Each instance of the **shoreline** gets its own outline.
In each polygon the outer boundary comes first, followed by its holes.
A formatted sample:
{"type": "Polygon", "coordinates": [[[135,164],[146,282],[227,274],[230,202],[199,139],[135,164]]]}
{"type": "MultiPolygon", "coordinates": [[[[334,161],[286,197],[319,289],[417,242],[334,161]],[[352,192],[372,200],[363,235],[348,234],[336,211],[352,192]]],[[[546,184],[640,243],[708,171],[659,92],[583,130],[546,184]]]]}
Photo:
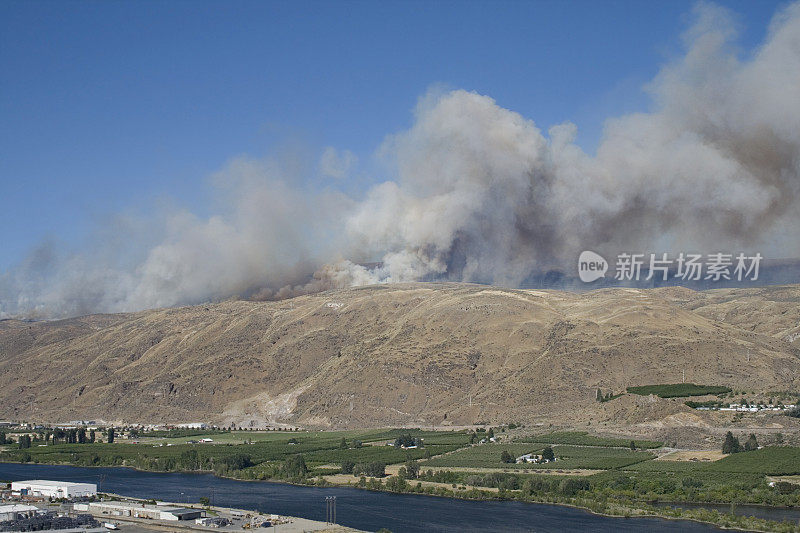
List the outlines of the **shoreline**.
{"type": "MultiPolygon", "coordinates": [[[[633,518],[656,518],[666,520],[679,521],[683,520],[715,526],[725,530],[740,531],[755,531],[768,533],[771,529],[759,529],[746,526],[728,526],[714,521],[688,516],[675,516],[671,514],[661,513],[651,507],[630,506],[620,505],[621,515],[596,510],[589,507],[590,501],[585,505],[572,502],[558,502],[535,499],[508,498],[492,496],[490,492],[474,488],[487,497],[471,498],[454,494],[435,494],[415,491],[401,492],[380,488],[361,486],[350,483],[335,483],[327,481],[325,485],[319,485],[315,483],[298,483],[286,480],[274,479],[244,479],[216,474],[212,471],[167,471],[147,470],[131,466],[116,465],[112,466],[85,466],[66,463],[24,463],[0,460],[0,463],[22,465],[63,466],[79,468],[113,468],[130,469],[141,473],[210,475],[217,478],[240,482],[267,483],[312,488],[340,488],[355,489],[393,494],[429,497],[466,501],[476,501],[516,502],[526,504],[558,506],[581,510],[597,516],[620,519],[633,518]]],[[[665,501],[653,503],[680,504],[696,504],[699,510],[718,513],[722,516],[739,517],[743,519],[750,518],[742,515],[729,515],[718,510],[702,507],[704,505],[730,505],[725,503],[665,501]]],[[[799,509],[795,507],[777,507],[744,503],[736,506],[751,506],[765,509],[788,510],[799,509]]],[[[693,511],[690,509],[677,509],[673,507],[664,507],[680,512],[693,511]]],[[[785,523],[756,518],[757,520],[779,524],[785,523]]],[[[141,499],[133,496],[115,495],[121,497],[135,499],[141,499]]],[[[639,502],[651,506],[650,502],[639,502]]],[[[383,478],[367,478],[380,480],[383,478]]]]}

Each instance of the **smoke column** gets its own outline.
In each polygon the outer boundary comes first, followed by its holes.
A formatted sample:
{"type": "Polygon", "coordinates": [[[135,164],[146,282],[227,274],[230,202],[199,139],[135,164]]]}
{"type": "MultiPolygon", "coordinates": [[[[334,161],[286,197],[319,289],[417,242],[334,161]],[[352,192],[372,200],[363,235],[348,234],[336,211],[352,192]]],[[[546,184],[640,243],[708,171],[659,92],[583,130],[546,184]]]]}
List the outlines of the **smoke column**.
{"type": "MultiPolygon", "coordinates": [[[[336,192],[317,193],[286,185],[296,177],[275,161],[235,160],[213,178],[222,206],[218,214],[204,220],[180,209],[160,217],[159,240],[119,256],[120,243],[137,242],[135,224],[79,253],[64,254],[45,243],[16,268],[0,276],[0,316],[60,317],[95,312],[127,311],[237,297],[276,299],[333,288],[381,282],[444,279],[516,286],[533,274],[551,269],[571,270],[581,249],[613,254],[623,250],[680,251],[752,250],[776,257],[799,257],[800,187],[800,4],[794,3],[776,14],[764,43],[746,60],[736,54],[734,25],[725,9],[703,4],[695,8],[695,23],[684,35],[685,52],[680,59],[664,66],[648,87],[656,110],[609,119],[596,155],[589,155],[574,143],[577,126],[563,123],[543,133],[533,121],[497,105],[490,97],[466,91],[433,92],[420,99],[412,128],[386,139],[379,150],[395,170],[392,180],[373,186],[360,201],[336,192]],[[358,263],[379,260],[379,268],[368,269],[358,263]]],[[[327,149],[323,155],[323,172],[339,180],[357,163],[354,154],[327,149]]]]}

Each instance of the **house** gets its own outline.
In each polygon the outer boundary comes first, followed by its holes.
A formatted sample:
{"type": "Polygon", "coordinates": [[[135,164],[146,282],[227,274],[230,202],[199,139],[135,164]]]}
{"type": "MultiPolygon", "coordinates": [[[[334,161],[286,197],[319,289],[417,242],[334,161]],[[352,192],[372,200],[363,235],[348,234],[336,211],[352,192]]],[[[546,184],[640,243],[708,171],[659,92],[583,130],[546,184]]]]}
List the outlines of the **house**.
{"type": "Polygon", "coordinates": [[[551,461],[552,460],[547,460],[542,457],[542,455],[537,454],[529,453],[516,458],[516,464],[524,463],[528,463],[543,464],[551,461]]]}

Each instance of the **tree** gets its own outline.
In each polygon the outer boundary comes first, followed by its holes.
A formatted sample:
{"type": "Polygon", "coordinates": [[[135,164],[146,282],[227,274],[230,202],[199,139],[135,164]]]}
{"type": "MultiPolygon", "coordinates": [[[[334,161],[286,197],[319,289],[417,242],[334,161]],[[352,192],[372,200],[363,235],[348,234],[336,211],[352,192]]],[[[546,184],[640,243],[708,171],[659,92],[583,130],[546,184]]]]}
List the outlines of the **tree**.
{"type": "Polygon", "coordinates": [[[353,448],[361,448],[363,445],[362,441],[357,439],[354,439],[352,445],[353,448]]]}
{"type": "Polygon", "coordinates": [[[89,441],[90,443],[94,443],[96,440],[96,434],[95,430],[90,430],[89,437],[89,441]]]}
{"type": "Polygon", "coordinates": [[[553,449],[551,446],[548,446],[543,449],[542,454],[542,459],[546,461],[551,461],[555,460],[555,457],[553,449]]]}
{"type": "Polygon", "coordinates": [[[342,437],[339,446],[340,449],[347,449],[348,447],[345,437],[342,437]]]}
{"type": "Polygon", "coordinates": [[[113,443],[115,439],[115,429],[112,427],[108,429],[108,443],[113,443]]]}
{"type": "Polygon", "coordinates": [[[494,433],[493,428],[489,428],[488,434],[488,438],[494,438],[494,433]]]}
{"type": "Polygon", "coordinates": [[[285,460],[282,469],[282,473],[285,477],[292,478],[302,478],[306,476],[308,472],[308,469],[302,454],[298,454],[290,457],[285,460]]]}
{"type": "MultiPolygon", "coordinates": [[[[178,465],[180,469],[193,471],[200,469],[199,464],[199,457],[197,451],[193,449],[183,451],[180,455],[178,465]]],[[[227,456],[225,459],[229,459],[227,456]]]]}
{"type": "Polygon", "coordinates": [[[375,462],[370,463],[360,463],[355,465],[353,471],[353,475],[358,475],[376,477],[385,477],[385,463],[375,462]]]}
{"type": "Polygon", "coordinates": [[[207,497],[200,497],[199,499],[199,503],[204,506],[208,507],[210,504],[210,499],[207,497]]]}
{"type": "Polygon", "coordinates": [[[6,435],[4,432],[0,431],[0,445],[2,445],[6,444],[6,435]]]}
{"type": "Polygon", "coordinates": [[[636,445],[634,440],[631,440],[630,443],[630,449],[632,450],[636,450],[636,445]]]}
{"type": "Polygon", "coordinates": [[[502,450],[504,451],[501,454],[501,461],[504,463],[511,463],[515,462],[515,461],[514,457],[506,450],[502,450]]]}
{"type": "Polygon", "coordinates": [[[410,460],[405,463],[405,467],[407,474],[408,479],[415,479],[418,477],[420,469],[418,462],[414,460],[410,460]]]}
{"type": "Polygon", "coordinates": [[[757,440],[755,435],[751,433],[748,438],[744,445],[744,451],[751,451],[756,450],[758,449],[758,445],[757,440]]]}
{"type": "Polygon", "coordinates": [[[24,449],[32,447],[31,446],[31,437],[28,435],[23,435],[19,437],[18,442],[18,446],[20,449],[24,449]]]}
{"type": "Polygon", "coordinates": [[[395,444],[394,442],[395,447],[402,447],[421,446],[421,439],[418,439],[409,434],[404,434],[395,439],[395,444]]]}
{"type": "Polygon", "coordinates": [[[87,441],[85,428],[80,428],[77,432],[77,442],[81,444],[85,444],[87,441]]]}
{"type": "MultiPolygon", "coordinates": [[[[250,467],[254,465],[251,456],[243,453],[236,453],[221,460],[222,464],[226,465],[231,470],[242,470],[250,467]]],[[[201,462],[201,458],[198,456],[197,460],[198,468],[201,462]]],[[[304,461],[302,465],[305,465],[304,461]]]]}
{"type": "Polygon", "coordinates": [[[733,436],[732,432],[728,431],[726,435],[725,440],[722,447],[722,453],[727,454],[738,453],[740,450],[740,444],[737,438],[733,436]]]}
{"type": "Polygon", "coordinates": [[[343,461],[341,465],[341,473],[344,474],[352,474],[355,466],[355,463],[351,461],[343,461]]]}
{"type": "Polygon", "coordinates": [[[596,401],[601,402],[603,401],[603,396],[602,392],[600,388],[599,387],[596,391],[596,401]]]}

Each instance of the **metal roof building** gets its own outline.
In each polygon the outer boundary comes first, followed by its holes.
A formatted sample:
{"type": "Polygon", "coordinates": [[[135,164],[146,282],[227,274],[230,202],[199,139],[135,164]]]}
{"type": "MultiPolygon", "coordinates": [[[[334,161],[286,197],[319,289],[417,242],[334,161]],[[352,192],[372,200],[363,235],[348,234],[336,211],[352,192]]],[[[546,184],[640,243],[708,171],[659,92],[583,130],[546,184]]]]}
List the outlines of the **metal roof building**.
{"type": "Polygon", "coordinates": [[[77,483],[61,481],[41,480],[29,480],[25,481],[16,481],[11,483],[12,494],[56,498],[69,498],[93,496],[97,494],[97,488],[96,484],[86,483],[77,483]]]}

